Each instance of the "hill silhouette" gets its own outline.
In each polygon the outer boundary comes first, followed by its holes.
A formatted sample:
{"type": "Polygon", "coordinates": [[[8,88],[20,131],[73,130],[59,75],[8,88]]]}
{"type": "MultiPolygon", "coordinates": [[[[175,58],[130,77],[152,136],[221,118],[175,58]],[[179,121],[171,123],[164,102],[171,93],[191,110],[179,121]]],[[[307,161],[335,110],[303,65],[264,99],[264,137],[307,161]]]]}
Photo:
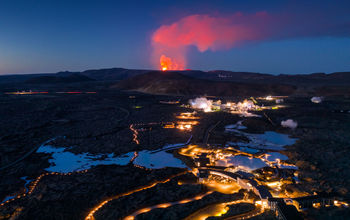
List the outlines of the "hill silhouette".
{"type": "Polygon", "coordinates": [[[95,80],[83,75],[79,74],[72,74],[64,76],[59,76],[56,74],[57,75],[49,76],[37,76],[26,80],[25,83],[34,84],[47,84],[66,83],[87,82],[88,81],[95,81],[95,80]]]}
{"type": "Polygon", "coordinates": [[[154,71],[132,77],[115,84],[111,87],[126,90],[130,90],[153,94],[191,95],[204,95],[227,96],[234,96],[238,95],[242,96],[265,95],[289,95],[295,92],[296,88],[295,86],[279,84],[269,84],[258,85],[254,83],[223,82],[196,78],[191,77],[178,72],[171,71],[167,72],[154,71]]]}

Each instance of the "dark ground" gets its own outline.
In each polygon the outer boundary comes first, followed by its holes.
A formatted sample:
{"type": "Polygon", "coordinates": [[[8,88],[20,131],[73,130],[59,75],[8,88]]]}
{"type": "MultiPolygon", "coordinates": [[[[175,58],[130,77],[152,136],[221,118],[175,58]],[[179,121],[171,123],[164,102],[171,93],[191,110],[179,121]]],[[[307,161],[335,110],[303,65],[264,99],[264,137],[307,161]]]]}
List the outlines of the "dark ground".
{"type": "MultiPolygon", "coordinates": [[[[25,89],[34,89],[29,85],[21,84],[19,89],[16,85],[4,85],[0,94],[0,201],[9,195],[24,191],[24,181],[19,177],[27,176],[33,180],[40,175],[49,164],[50,155],[42,153],[32,153],[20,160],[22,156],[34,150],[44,142],[52,138],[58,138],[51,144],[59,146],[73,146],[69,150],[73,152],[112,153],[119,155],[129,152],[146,149],[158,149],[166,144],[186,142],[191,134],[173,129],[164,129],[154,126],[151,131],[140,133],[140,146],[132,142],[132,133],[129,128],[130,124],[174,121],[175,113],[184,112],[184,108],[171,105],[158,104],[160,100],[174,100],[181,98],[184,104],[189,97],[179,97],[160,96],[106,89],[106,85],[99,82],[89,82],[63,86],[48,86],[38,85],[39,90],[51,92],[43,95],[4,95],[2,91],[13,91],[25,89]],[[57,94],[52,92],[69,90],[74,91],[96,91],[96,94],[57,94]],[[11,165],[16,160],[20,161],[11,165]]],[[[316,191],[335,192],[348,197],[350,189],[350,112],[350,98],[339,97],[326,97],[322,104],[312,104],[309,97],[291,97],[285,100],[289,108],[266,111],[276,125],[271,124],[266,118],[251,118],[245,122],[251,132],[260,132],[271,130],[289,134],[300,139],[284,153],[299,167],[302,188],[310,192],[316,191]],[[294,130],[279,127],[280,121],[290,118],[298,122],[298,128],[294,130]]],[[[150,171],[129,166],[98,166],[83,174],[74,174],[70,176],[46,176],[31,195],[0,208],[0,219],[80,219],[86,216],[87,212],[103,199],[159,179],[164,179],[183,170],[171,168],[150,171]]],[[[119,218],[132,212],[136,207],[152,205],[161,202],[174,201],[192,196],[206,190],[192,185],[178,187],[175,180],[130,196],[113,201],[96,215],[97,219],[119,218]]],[[[208,142],[217,142],[226,140],[221,131],[225,124],[232,124],[238,121],[239,117],[220,112],[208,113],[200,113],[200,124],[193,129],[193,142],[201,143],[206,129],[217,121],[221,121],[208,142]]],[[[350,214],[348,209],[332,209],[318,212],[311,210],[303,216],[309,219],[346,219],[350,214]]],[[[186,210],[203,207],[204,201],[170,208],[174,216],[185,217],[186,210]]],[[[151,219],[146,216],[159,216],[163,209],[138,216],[142,219],[151,219]]],[[[218,202],[214,198],[208,202],[218,202]]]]}

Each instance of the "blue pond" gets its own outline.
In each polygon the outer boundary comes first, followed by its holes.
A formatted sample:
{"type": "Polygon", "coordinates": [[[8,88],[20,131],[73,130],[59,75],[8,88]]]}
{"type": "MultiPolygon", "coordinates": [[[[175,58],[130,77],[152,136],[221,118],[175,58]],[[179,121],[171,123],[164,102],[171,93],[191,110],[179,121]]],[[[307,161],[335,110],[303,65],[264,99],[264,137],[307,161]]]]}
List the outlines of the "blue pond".
{"type": "Polygon", "coordinates": [[[158,169],[168,167],[172,167],[185,168],[186,166],[181,160],[174,157],[173,154],[162,151],[155,153],[153,153],[149,151],[140,151],[138,157],[134,160],[134,164],[142,166],[147,168],[158,169]]]}
{"type": "Polygon", "coordinates": [[[75,154],[71,152],[65,151],[66,148],[61,148],[63,147],[58,148],[48,145],[43,145],[36,151],[39,153],[49,153],[52,155],[52,159],[49,159],[50,167],[46,168],[47,171],[65,173],[82,170],[91,168],[92,166],[101,165],[112,165],[110,164],[124,165],[128,164],[133,156],[133,152],[128,153],[124,155],[115,158],[113,153],[104,155],[90,155],[86,153],[79,154],[75,154]]]}

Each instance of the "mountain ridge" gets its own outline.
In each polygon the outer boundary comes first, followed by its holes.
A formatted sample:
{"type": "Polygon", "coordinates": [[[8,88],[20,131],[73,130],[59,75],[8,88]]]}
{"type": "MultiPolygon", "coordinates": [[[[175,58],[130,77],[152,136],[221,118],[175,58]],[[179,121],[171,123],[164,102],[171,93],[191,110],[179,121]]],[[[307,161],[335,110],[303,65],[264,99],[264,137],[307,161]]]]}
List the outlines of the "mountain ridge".
{"type": "MultiPolygon", "coordinates": [[[[273,83],[295,85],[307,85],[311,84],[318,85],[350,85],[350,72],[336,72],[327,74],[323,73],[298,74],[294,75],[290,74],[283,74],[275,75],[266,73],[246,72],[239,72],[220,70],[215,70],[206,72],[198,70],[188,70],[184,71],[165,71],[168,73],[177,72],[187,76],[200,79],[205,79],[214,81],[233,82],[260,83],[260,84],[269,83],[273,83]]],[[[0,83],[15,82],[25,82],[33,78],[44,76],[49,76],[66,77],[74,74],[78,74],[99,81],[118,81],[127,79],[139,75],[154,71],[155,70],[143,70],[119,68],[106,68],[104,69],[93,69],[80,72],[74,72],[66,71],[50,74],[34,74],[12,75],[8,75],[0,76],[0,83]]]]}

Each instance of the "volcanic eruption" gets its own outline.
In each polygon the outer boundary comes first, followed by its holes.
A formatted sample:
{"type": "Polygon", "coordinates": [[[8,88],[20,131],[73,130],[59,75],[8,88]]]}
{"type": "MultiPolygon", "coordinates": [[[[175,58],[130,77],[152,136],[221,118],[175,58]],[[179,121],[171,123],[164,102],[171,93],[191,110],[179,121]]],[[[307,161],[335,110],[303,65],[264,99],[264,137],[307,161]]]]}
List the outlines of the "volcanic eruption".
{"type": "Polygon", "coordinates": [[[316,24],[308,15],[304,17],[286,13],[276,13],[272,14],[264,11],[246,14],[239,12],[228,15],[219,15],[197,14],[186,16],[170,24],[166,24],[161,26],[153,33],[152,38],[153,53],[152,60],[157,62],[157,67],[163,70],[183,70],[186,66],[186,55],[189,47],[195,47],[199,52],[211,51],[226,50],[248,43],[254,43],[274,39],[285,39],[299,37],[332,36],[348,36],[349,32],[348,25],[337,24],[333,24],[331,20],[327,20],[317,14],[312,14],[313,19],[317,18],[318,22],[316,24]],[[336,31],[338,26],[343,31],[336,31]]]}
{"type": "MultiPolygon", "coordinates": [[[[254,40],[257,36],[255,29],[250,26],[246,26],[236,23],[242,20],[242,14],[236,14],[229,17],[215,17],[208,15],[191,15],[183,18],[169,25],[163,25],[160,27],[153,33],[152,40],[154,51],[154,57],[158,59],[160,58],[160,66],[161,70],[181,70],[185,69],[186,63],[186,54],[189,46],[195,46],[200,52],[204,52],[208,50],[214,51],[224,49],[229,49],[236,45],[240,40],[254,40]]],[[[253,15],[260,17],[266,14],[261,13],[253,15]]]]}
{"type": "Polygon", "coordinates": [[[161,69],[162,71],[171,70],[181,70],[184,68],[178,64],[174,59],[171,59],[171,58],[164,55],[161,55],[160,60],[161,69]]]}

